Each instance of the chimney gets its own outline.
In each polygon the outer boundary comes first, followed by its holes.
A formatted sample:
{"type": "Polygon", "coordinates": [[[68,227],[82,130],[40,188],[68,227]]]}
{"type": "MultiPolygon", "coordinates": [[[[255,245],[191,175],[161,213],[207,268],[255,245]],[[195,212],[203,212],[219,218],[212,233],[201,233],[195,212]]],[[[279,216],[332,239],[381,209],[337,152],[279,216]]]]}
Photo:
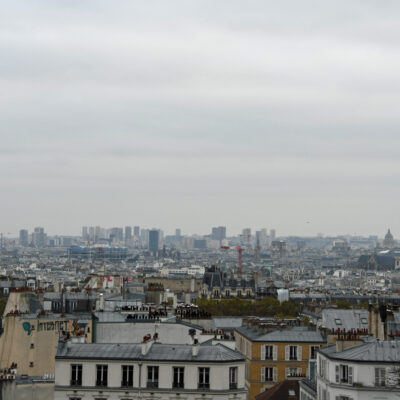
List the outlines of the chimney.
{"type": "Polygon", "coordinates": [[[192,356],[195,357],[198,355],[199,349],[199,345],[197,337],[196,339],[195,337],[194,342],[192,346],[192,356]]]}
{"type": "Polygon", "coordinates": [[[102,293],[100,293],[99,302],[99,311],[104,311],[105,302],[104,298],[104,294],[102,293]]]}
{"type": "Polygon", "coordinates": [[[145,336],[144,335],[141,345],[141,353],[143,356],[147,354],[150,350],[154,341],[151,337],[151,335],[149,334],[145,336]]]}
{"type": "Polygon", "coordinates": [[[369,303],[368,308],[368,326],[369,334],[374,336],[373,325],[374,327],[374,317],[373,313],[374,307],[371,303],[369,303]]]}
{"type": "Polygon", "coordinates": [[[338,337],[336,341],[336,352],[341,352],[350,348],[358,346],[364,344],[363,340],[361,340],[358,332],[349,331],[347,332],[343,330],[341,333],[338,333],[338,337]]]}

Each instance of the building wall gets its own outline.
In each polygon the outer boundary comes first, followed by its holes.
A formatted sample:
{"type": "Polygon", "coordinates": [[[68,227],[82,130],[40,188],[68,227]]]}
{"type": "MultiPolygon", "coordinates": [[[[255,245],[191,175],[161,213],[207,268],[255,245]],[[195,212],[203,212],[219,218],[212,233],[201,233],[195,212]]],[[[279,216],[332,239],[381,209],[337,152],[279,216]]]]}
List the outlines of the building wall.
{"type": "MultiPolygon", "coordinates": [[[[0,338],[0,368],[9,368],[12,363],[17,363],[18,374],[26,374],[30,376],[41,376],[45,374],[54,374],[55,358],[59,337],[59,330],[66,329],[72,332],[73,328],[73,321],[64,318],[26,318],[22,316],[9,316],[4,318],[4,331],[0,338]]],[[[87,342],[91,341],[90,334],[87,342]]],[[[91,329],[91,321],[89,321],[89,326],[91,329]]]]}
{"type": "Polygon", "coordinates": [[[310,359],[310,351],[311,346],[322,346],[324,343],[296,343],[292,342],[284,343],[262,343],[252,342],[243,336],[236,332],[236,336],[237,350],[246,356],[246,383],[249,390],[249,398],[252,399],[257,395],[278,383],[283,381],[287,378],[286,371],[287,368],[299,368],[303,376],[307,375],[308,362],[310,359]],[[261,348],[266,345],[277,346],[277,360],[261,360],[261,348]],[[302,355],[301,360],[286,360],[286,346],[301,346],[301,351],[302,355]],[[262,382],[261,380],[263,367],[272,368],[277,368],[276,381],[270,382],[262,382]]]}
{"type": "Polygon", "coordinates": [[[1,398],[7,400],[54,400],[54,383],[36,383],[18,384],[17,385],[15,381],[11,382],[1,382],[1,398]]]}
{"type": "MultiPolygon", "coordinates": [[[[191,291],[191,278],[183,279],[172,279],[160,277],[150,277],[145,279],[145,283],[149,284],[150,283],[159,283],[163,285],[164,289],[169,289],[173,292],[184,292],[191,291]]],[[[194,279],[194,292],[198,292],[200,288],[202,283],[202,279],[194,279]]]]}
{"type": "Polygon", "coordinates": [[[221,364],[193,363],[178,362],[174,363],[156,362],[143,362],[140,367],[138,362],[106,360],[93,360],[89,361],[75,360],[57,360],[56,367],[56,387],[55,400],[68,399],[76,389],[82,399],[93,399],[94,393],[98,394],[99,388],[95,388],[96,372],[96,364],[108,364],[108,388],[102,388],[101,390],[107,399],[119,399],[131,396],[137,397],[136,393],[139,389],[139,375],[141,375],[141,391],[145,399],[151,392],[155,395],[150,397],[156,399],[177,398],[172,387],[174,366],[183,366],[185,370],[185,384],[184,399],[194,398],[209,399],[216,398],[246,400],[244,373],[244,363],[221,364]],[[124,395],[124,389],[118,390],[121,386],[121,365],[134,365],[134,388],[129,390],[129,396],[124,395]],[[202,397],[198,388],[198,367],[210,367],[210,389],[202,397]],[[159,388],[146,389],[147,373],[147,366],[159,366],[159,388]],[[71,364],[82,364],[82,387],[69,387],[71,375],[71,364]],[[238,387],[243,389],[232,393],[229,388],[229,369],[232,365],[238,367],[238,387]]]}
{"type": "MultiPolygon", "coordinates": [[[[386,380],[390,375],[390,371],[400,367],[397,363],[361,363],[331,360],[319,354],[317,362],[317,396],[319,392],[321,398],[324,390],[330,393],[330,398],[334,399],[338,396],[347,396],[353,400],[369,400],[376,399],[395,400],[399,399],[400,393],[400,388],[386,386],[380,387],[375,386],[375,368],[386,368],[386,380]],[[336,365],[346,365],[353,368],[353,378],[352,383],[336,383],[336,365]],[[326,373],[322,377],[320,366],[322,359],[327,361],[326,373]]],[[[392,372],[398,376],[398,370],[392,372]]]]}

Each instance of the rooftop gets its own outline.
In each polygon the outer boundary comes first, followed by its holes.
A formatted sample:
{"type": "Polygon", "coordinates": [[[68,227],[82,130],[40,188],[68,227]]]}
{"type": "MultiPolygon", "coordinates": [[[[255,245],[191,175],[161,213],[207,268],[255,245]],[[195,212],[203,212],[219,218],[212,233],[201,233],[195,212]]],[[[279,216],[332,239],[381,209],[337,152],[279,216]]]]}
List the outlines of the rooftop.
{"type": "Polygon", "coordinates": [[[320,350],[321,353],[329,358],[348,361],[361,362],[383,362],[387,363],[400,362],[400,341],[386,341],[375,340],[350,348],[340,352],[336,352],[336,346],[330,346],[320,350]]]}
{"type": "Polygon", "coordinates": [[[199,346],[197,356],[193,356],[192,351],[192,345],[177,345],[153,343],[150,349],[146,355],[142,355],[141,350],[141,344],[110,344],[88,343],[77,343],[65,342],[59,344],[56,356],[56,359],[74,359],[109,360],[151,361],[198,362],[238,362],[246,360],[241,354],[222,345],[199,346]]]}
{"type": "Polygon", "coordinates": [[[240,327],[235,330],[244,336],[254,342],[282,342],[286,343],[290,342],[299,343],[325,343],[326,341],[323,337],[320,332],[301,329],[295,329],[297,328],[282,330],[276,330],[266,333],[261,333],[256,330],[250,328],[244,327],[240,327]]]}

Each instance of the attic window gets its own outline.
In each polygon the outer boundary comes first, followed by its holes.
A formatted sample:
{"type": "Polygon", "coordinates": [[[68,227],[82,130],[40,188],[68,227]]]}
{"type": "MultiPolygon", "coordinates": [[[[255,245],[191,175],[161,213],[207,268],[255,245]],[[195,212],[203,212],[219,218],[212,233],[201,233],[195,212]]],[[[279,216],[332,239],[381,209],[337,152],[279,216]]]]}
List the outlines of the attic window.
{"type": "Polygon", "coordinates": [[[335,319],[336,326],[337,325],[342,325],[342,323],[341,319],[335,319]]]}
{"type": "Polygon", "coordinates": [[[367,324],[368,322],[366,318],[361,318],[361,322],[364,324],[367,324]]]}

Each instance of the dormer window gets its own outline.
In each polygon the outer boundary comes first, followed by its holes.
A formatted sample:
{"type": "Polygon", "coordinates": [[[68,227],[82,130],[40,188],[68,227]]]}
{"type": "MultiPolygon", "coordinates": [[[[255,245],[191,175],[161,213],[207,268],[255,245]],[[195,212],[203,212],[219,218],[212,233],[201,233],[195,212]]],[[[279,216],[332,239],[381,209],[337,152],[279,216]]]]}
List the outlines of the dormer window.
{"type": "Polygon", "coordinates": [[[337,325],[342,325],[342,320],[340,319],[335,319],[336,326],[337,325]]]}

